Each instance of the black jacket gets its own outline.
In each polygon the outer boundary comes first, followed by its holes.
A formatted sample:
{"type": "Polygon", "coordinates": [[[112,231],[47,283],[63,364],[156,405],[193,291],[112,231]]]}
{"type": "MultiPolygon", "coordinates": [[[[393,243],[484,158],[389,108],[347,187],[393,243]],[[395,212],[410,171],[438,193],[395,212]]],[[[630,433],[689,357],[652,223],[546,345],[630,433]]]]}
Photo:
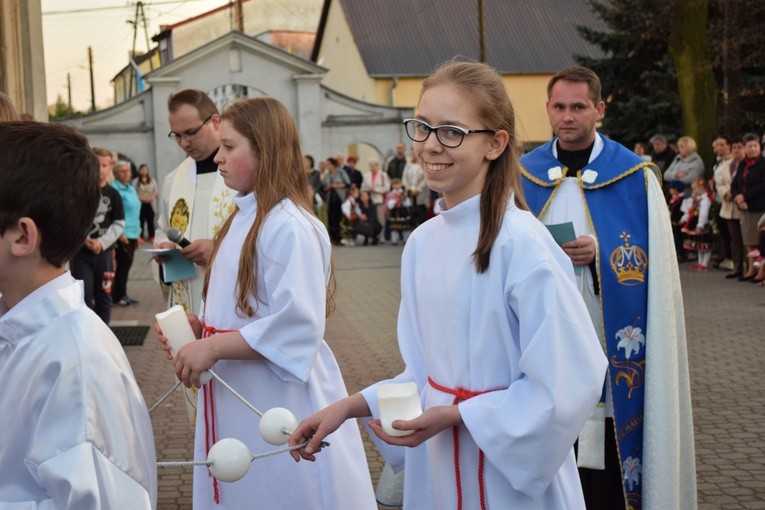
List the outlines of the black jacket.
{"type": "Polygon", "coordinates": [[[739,162],[735,176],[731,186],[732,195],[743,194],[745,200],[749,211],[754,212],[765,212],[765,158],[761,154],[749,170],[744,172],[746,160],[739,162]]]}

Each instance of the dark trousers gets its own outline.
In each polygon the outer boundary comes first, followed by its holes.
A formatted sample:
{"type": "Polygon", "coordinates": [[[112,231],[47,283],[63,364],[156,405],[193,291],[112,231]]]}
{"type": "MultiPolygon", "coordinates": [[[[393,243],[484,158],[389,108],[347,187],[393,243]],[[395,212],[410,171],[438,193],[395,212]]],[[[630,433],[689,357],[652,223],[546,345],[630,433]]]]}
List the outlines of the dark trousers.
{"type": "Polygon", "coordinates": [[[740,225],[740,221],[737,219],[729,219],[725,221],[729,235],[730,241],[731,257],[734,263],[734,272],[743,272],[744,267],[745,253],[740,225]]]}
{"type": "Polygon", "coordinates": [[[108,325],[109,323],[112,304],[111,293],[111,280],[113,276],[113,249],[107,249],[96,255],[83,246],[74,256],[70,262],[70,271],[73,277],[83,281],[84,287],[84,297],[86,305],[93,309],[96,314],[108,325]],[[106,277],[107,285],[103,285],[106,277]]]}
{"type": "Polygon", "coordinates": [[[153,239],[155,235],[155,214],[151,204],[143,203],[142,202],[140,212],[140,223],[142,231],[142,235],[145,240],[153,239]]]}
{"type": "Polygon", "coordinates": [[[727,224],[728,220],[719,217],[719,223],[718,221],[719,228],[718,228],[720,236],[720,252],[719,254],[721,259],[732,259],[731,243],[730,236],[730,232],[727,224]]]}
{"type": "Polygon", "coordinates": [[[118,241],[115,246],[115,253],[116,267],[112,292],[112,298],[113,302],[117,302],[127,296],[127,284],[129,272],[133,262],[134,254],[137,244],[137,239],[129,239],[126,245],[118,241]]]}
{"type": "Polygon", "coordinates": [[[672,225],[673,235],[676,254],[680,261],[685,261],[687,258],[687,253],[683,245],[683,241],[684,237],[681,231],[681,226],[677,225],[672,225]]]}
{"type": "Polygon", "coordinates": [[[427,218],[427,208],[423,205],[416,205],[411,208],[411,216],[412,220],[413,228],[415,228],[424,222],[427,218]]]}
{"type": "Polygon", "coordinates": [[[332,196],[337,194],[330,192],[330,196],[328,204],[328,232],[331,242],[335,244],[339,244],[341,240],[341,221],[343,216],[341,208],[342,201],[340,200],[339,196],[332,196]]]}
{"type": "Polygon", "coordinates": [[[617,451],[613,418],[606,418],[605,424],[606,430],[605,441],[605,470],[599,470],[580,468],[579,473],[584,495],[587,510],[621,510],[626,508],[622,476],[622,471],[617,451]]]}

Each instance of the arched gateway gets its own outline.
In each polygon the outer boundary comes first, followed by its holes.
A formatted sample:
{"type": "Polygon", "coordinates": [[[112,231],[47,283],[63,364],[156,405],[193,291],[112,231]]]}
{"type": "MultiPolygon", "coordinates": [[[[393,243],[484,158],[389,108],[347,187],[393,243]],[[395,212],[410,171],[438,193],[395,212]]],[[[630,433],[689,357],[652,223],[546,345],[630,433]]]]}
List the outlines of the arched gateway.
{"type": "Polygon", "coordinates": [[[169,94],[187,88],[196,88],[206,91],[222,110],[231,99],[246,96],[269,95],[282,101],[293,114],[300,132],[304,152],[319,158],[344,152],[349,145],[361,143],[371,146],[383,155],[405,138],[401,121],[412,114],[412,109],[387,107],[361,102],[320,85],[326,69],[308,60],[298,57],[238,32],[230,33],[175,60],[145,76],[150,87],[144,92],[108,109],[86,116],[66,121],[87,135],[92,145],[105,147],[125,155],[137,164],[147,163],[160,182],[185,156],[175,142],[168,138],[169,128],[166,103],[169,94]]]}

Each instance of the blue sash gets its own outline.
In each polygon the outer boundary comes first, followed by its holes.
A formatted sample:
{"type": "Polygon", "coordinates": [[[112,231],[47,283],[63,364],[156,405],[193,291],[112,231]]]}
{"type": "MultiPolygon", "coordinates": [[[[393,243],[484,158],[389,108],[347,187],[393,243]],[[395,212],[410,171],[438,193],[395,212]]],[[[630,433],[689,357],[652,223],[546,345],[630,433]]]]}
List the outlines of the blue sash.
{"type": "MultiPolygon", "coordinates": [[[[598,157],[577,173],[585,202],[585,210],[598,242],[599,252],[596,258],[596,268],[601,288],[600,297],[603,314],[603,324],[594,324],[604,332],[614,407],[617,446],[627,504],[636,510],[641,508],[645,347],[647,305],[648,249],[648,218],[645,173],[651,166],[616,142],[603,138],[604,146],[598,157]]],[[[537,217],[541,217],[568,171],[551,153],[554,140],[521,157],[521,166],[523,190],[530,209],[537,217]]]]}

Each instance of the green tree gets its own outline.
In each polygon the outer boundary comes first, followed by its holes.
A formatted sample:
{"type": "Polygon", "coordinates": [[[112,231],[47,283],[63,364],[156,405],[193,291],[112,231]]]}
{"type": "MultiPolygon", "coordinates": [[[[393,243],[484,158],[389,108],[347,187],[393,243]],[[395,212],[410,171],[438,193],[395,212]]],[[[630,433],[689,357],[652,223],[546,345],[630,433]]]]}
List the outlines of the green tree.
{"type": "Polygon", "coordinates": [[[718,0],[710,3],[710,46],[721,92],[720,99],[721,131],[738,137],[746,131],[765,132],[765,76],[762,71],[765,66],[765,32],[762,28],[762,21],[765,17],[765,3],[760,0],[718,0]]]}
{"type": "Polygon", "coordinates": [[[55,103],[51,106],[49,106],[49,115],[51,121],[64,119],[70,117],[74,116],[81,115],[81,112],[79,112],[70,107],[64,100],[62,96],[58,93],[55,103]]]}
{"type": "Polygon", "coordinates": [[[674,65],[668,53],[668,44],[671,10],[668,0],[616,0],[601,2],[592,0],[590,5],[611,29],[607,32],[598,32],[585,27],[579,27],[579,31],[586,40],[602,49],[607,57],[600,59],[577,57],[579,63],[594,70],[601,78],[605,103],[607,107],[602,130],[612,138],[630,147],[637,141],[647,141],[653,134],[661,133],[675,139],[682,131],[680,106],[674,65]]]}
{"type": "Polygon", "coordinates": [[[595,70],[601,76],[607,108],[602,130],[628,146],[657,132],[673,136],[689,134],[697,140],[702,155],[710,163],[709,138],[716,131],[739,137],[745,131],[765,132],[765,33],[761,23],[765,16],[765,3],[761,0],[590,0],[590,5],[610,29],[605,33],[579,27],[579,31],[586,40],[600,47],[606,56],[601,59],[576,58],[578,62],[595,70]]]}

